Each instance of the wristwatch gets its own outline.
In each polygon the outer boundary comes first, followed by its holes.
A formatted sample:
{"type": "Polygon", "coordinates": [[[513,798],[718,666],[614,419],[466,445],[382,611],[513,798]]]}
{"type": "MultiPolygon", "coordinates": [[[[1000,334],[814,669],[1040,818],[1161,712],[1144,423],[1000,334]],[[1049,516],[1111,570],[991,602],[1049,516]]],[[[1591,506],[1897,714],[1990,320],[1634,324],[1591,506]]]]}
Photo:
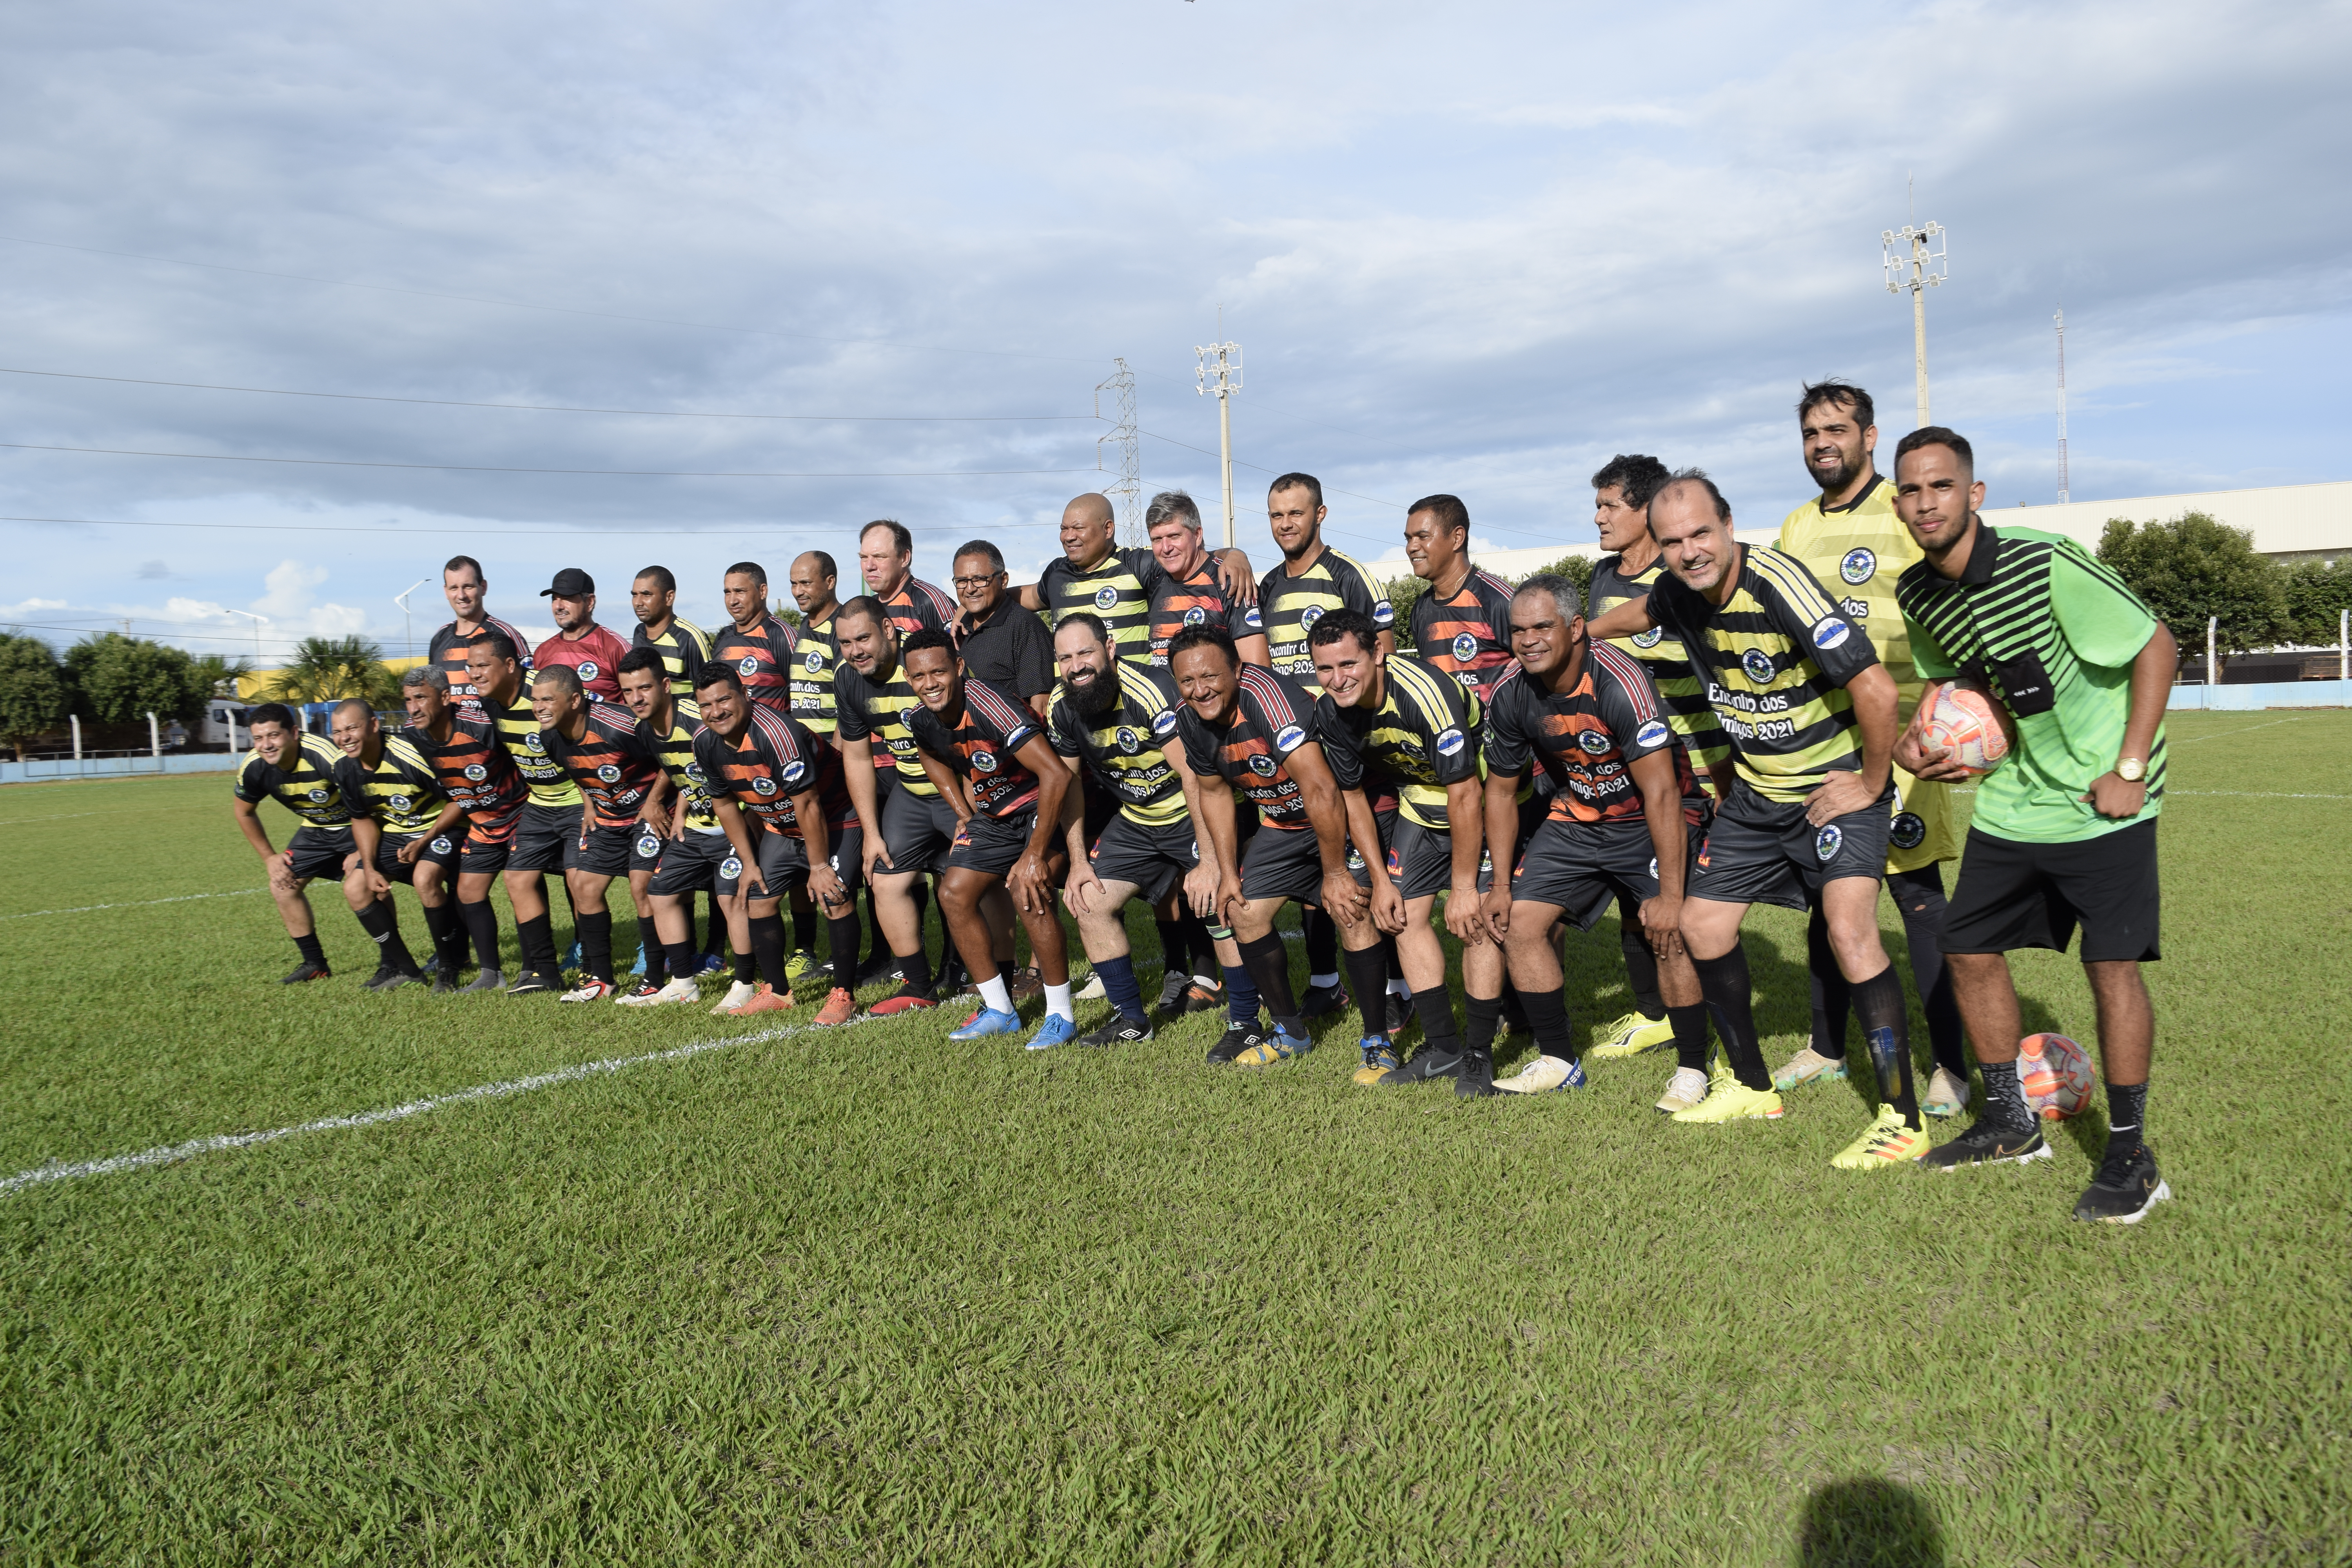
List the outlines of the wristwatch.
{"type": "Polygon", "coordinates": [[[2124,756],[2119,759],[2115,769],[2118,777],[2128,783],[2140,783],[2146,774],[2147,764],[2145,759],[2130,756],[2124,756]]]}

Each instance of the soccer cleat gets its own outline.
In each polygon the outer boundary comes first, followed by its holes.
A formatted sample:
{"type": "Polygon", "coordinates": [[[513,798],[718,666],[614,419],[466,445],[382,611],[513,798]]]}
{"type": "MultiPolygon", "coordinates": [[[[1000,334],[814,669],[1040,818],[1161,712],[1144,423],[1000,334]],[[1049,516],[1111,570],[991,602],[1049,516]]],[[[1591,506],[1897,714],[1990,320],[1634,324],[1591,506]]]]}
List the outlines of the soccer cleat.
{"type": "Polygon", "coordinates": [[[826,968],[805,948],[794,950],[786,956],[784,968],[789,982],[796,984],[826,968]]]}
{"type": "Polygon", "coordinates": [[[1045,1050],[1071,1043],[1077,1036],[1074,1019],[1048,1012],[1041,1021],[1040,1026],[1024,1046],[1024,1049],[1031,1051],[1045,1050]]]}
{"type": "Polygon", "coordinates": [[[1407,1085],[1451,1079],[1463,1069],[1468,1058],[1467,1049],[1446,1050],[1425,1045],[1408,1063],[1379,1080],[1387,1086],[1407,1085]]]}
{"type": "Polygon", "coordinates": [[[283,977],[281,984],[290,985],[331,977],[331,968],[322,963],[313,963],[306,959],[293,971],[283,977]]]}
{"type": "Polygon", "coordinates": [[[1092,1032],[1077,1037],[1075,1043],[1082,1047],[1100,1047],[1143,1043],[1153,1038],[1153,1031],[1149,1023],[1129,1018],[1115,1012],[1109,1021],[1092,1032]]]}
{"type": "Polygon", "coordinates": [[[931,993],[919,990],[902,984],[900,990],[875,1004],[869,1010],[875,1016],[887,1016],[916,1010],[933,1008],[940,1005],[931,993]]]}
{"type": "Polygon", "coordinates": [[[853,993],[837,986],[830,990],[824,1004],[811,1023],[819,1026],[835,1026],[845,1024],[857,1015],[858,1005],[853,993]]]}
{"type": "Polygon", "coordinates": [[[1085,981],[1072,993],[1075,1000],[1098,1000],[1107,999],[1107,992],[1099,973],[1090,973],[1085,981]]]}
{"type": "Polygon", "coordinates": [[[2074,1214],[2078,1220],[2126,1225],[2137,1224],[2158,1203],[2169,1200],[2173,1195],[2159,1172],[2151,1149],[2143,1144],[2128,1150],[2108,1149],[2094,1181],[2076,1204],[2074,1214]]]}
{"type": "Polygon", "coordinates": [[[698,982],[691,976],[671,977],[655,995],[647,999],[644,1005],[649,1006],[698,1003],[701,999],[698,982]]]}
{"type": "Polygon", "coordinates": [[[640,981],[633,985],[624,984],[616,989],[613,1001],[616,1006],[642,1007],[653,1005],[660,996],[663,987],[646,981],[640,981]]]}
{"type": "Polygon", "coordinates": [[[458,984],[454,973],[447,968],[436,973],[432,980],[431,994],[454,994],[463,989],[458,984]]]}
{"type": "Polygon", "coordinates": [[[1638,1011],[1633,1011],[1602,1026],[1598,1032],[1598,1041],[1588,1053],[1596,1059],[1610,1059],[1630,1057],[1668,1047],[1673,1041],[1673,1026],[1668,1018],[1651,1019],[1638,1011]]]}
{"type": "Polygon", "coordinates": [[[1401,1035],[1415,1016],[1413,1006],[1409,998],[1391,992],[1387,994],[1385,1011],[1386,1033],[1391,1037],[1401,1035]]]}
{"type": "Polygon", "coordinates": [[[561,990],[560,980],[530,971],[524,971],[516,981],[506,987],[506,995],[520,995],[561,990]]]}
{"type": "Polygon", "coordinates": [[[726,961],[719,953],[713,952],[702,953],[694,974],[724,973],[727,967],[726,961]]]}
{"type": "Polygon", "coordinates": [[[581,942],[575,938],[564,952],[557,966],[559,971],[577,971],[583,963],[583,951],[581,942]]]}
{"type": "Polygon", "coordinates": [[[751,982],[733,981],[722,999],[710,1008],[710,1012],[716,1016],[732,1015],[740,1005],[750,1001],[756,993],[756,987],[751,982]]]}
{"type": "Polygon", "coordinates": [[[1802,1084],[1819,1079],[1827,1081],[1843,1080],[1847,1077],[1847,1064],[1844,1058],[1822,1056],[1808,1045],[1790,1058],[1773,1076],[1774,1089],[1784,1092],[1802,1084]]]}
{"type": "Polygon", "coordinates": [[[1672,1114],[1691,1109],[1703,1101],[1708,1091],[1710,1083],[1707,1074],[1700,1069],[1678,1067],[1664,1093],[1656,1103],[1656,1109],[1663,1113],[1672,1114]]]}
{"type": "Polygon", "coordinates": [[[1673,1113],[1672,1120],[1679,1123],[1714,1124],[1746,1119],[1778,1119],[1784,1114],[1784,1106],[1777,1090],[1749,1089],[1727,1074],[1713,1081],[1704,1100],[1689,1109],[1673,1113]]]}
{"type": "Polygon", "coordinates": [[[1241,1054],[1263,1043],[1264,1038],[1254,1026],[1229,1024],[1222,1037],[1205,1055],[1208,1065],[1232,1065],[1241,1054]]]}
{"type": "Polygon", "coordinates": [[[604,1000],[616,994],[616,987],[611,983],[592,975],[583,978],[580,986],[563,993],[558,1000],[563,1003],[587,1003],[604,1000]]]}
{"type": "Polygon", "coordinates": [[[1168,1013],[1175,1008],[1189,980],[1180,966],[1171,966],[1164,973],[1161,992],[1153,1007],[1157,1012],[1168,1013]]]}
{"type": "Polygon", "coordinates": [[[1584,1087],[1587,1080],[1579,1061],[1538,1054],[1510,1078],[1494,1082],[1496,1089],[1516,1094],[1525,1094],[1568,1090],[1584,1087]]]}
{"type": "Polygon", "coordinates": [[[871,954],[862,963],[856,973],[856,984],[861,987],[887,980],[898,981],[903,979],[898,958],[885,949],[871,954]]]}
{"type": "Polygon", "coordinates": [[[1041,973],[1035,965],[1022,967],[1003,971],[1009,995],[1016,1002],[1044,995],[1045,986],[1041,973]]]}
{"type": "Polygon", "coordinates": [[[362,984],[362,989],[373,992],[384,988],[400,972],[389,963],[381,964],[362,984]]]}
{"type": "Polygon", "coordinates": [[[1314,1042],[1311,1037],[1292,1036],[1277,1025],[1272,1035],[1262,1038],[1258,1044],[1243,1051],[1234,1058],[1234,1064],[1240,1067],[1263,1068],[1302,1056],[1312,1050],[1314,1042]]]}
{"type": "Polygon", "coordinates": [[[505,984],[502,973],[499,969],[490,968],[478,971],[476,980],[461,989],[467,993],[487,993],[502,991],[505,984]]]}
{"type": "Polygon", "coordinates": [[[1385,1037],[1373,1036],[1363,1038],[1360,1043],[1362,1061],[1352,1076],[1354,1083],[1362,1086],[1379,1085],[1399,1070],[1400,1063],[1397,1050],[1385,1037]]]}
{"type": "Polygon", "coordinates": [[[1343,984],[1320,986],[1310,985],[1300,998],[1300,1013],[1302,1017],[1310,1018],[1326,1016],[1344,1009],[1349,1005],[1350,997],[1343,984]]]}
{"type": "Polygon", "coordinates": [[[421,973],[428,977],[436,975],[440,972],[441,964],[439,953],[431,953],[421,962],[421,973]]]}
{"type": "Polygon", "coordinates": [[[1917,1162],[1930,1148],[1930,1141],[1924,1127],[1910,1127],[1893,1105],[1882,1105],[1873,1122],[1831,1162],[1832,1168],[1845,1170],[1874,1170],[1917,1162]]]}
{"type": "Polygon", "coordinates": [[[1017,1032],[1023,1025],[1018,1013],[993,1009],[983,1006],[972,1014],[964,1023],[950,1032],[947,1037],[951,1041],[961,1042],[975,1040],[987,1037],[1017,1032]]]}
{"type": "Polygon", "coordinates": [[[632,967],[628,973],[632,978],[643,978],[646,973],[646,955],[643,943],[632,967]]]}
{"type": "Polygon", "coordinates": [[[425,977],[418,972],[395,970],[381,985],[374,987],[380,994],[388,993],[408,984],[422,983],[425,977]]]}
{"type": "MultiPolygon", "coordinates": [[[[1494,1097],[1498,1091],[1493,1079],[1493,1063],[1490,1050],[1473,1049],[1466,1052],[1465,1064],[1454,1079],[1455,1096],[1460,1099],[1494,1097]]],[[[1580,1073],[1576,1081],[1581,1084],[1580,1073]]]]}
{"type": "Polygon", "coordinates": [[[2011,1163],[2025,1163],[2055,1158],[2038,1126],[2029,1124],[2021,1130],[2006,1129],[1980,1121],[1957,1137],[1922,1155],[1917,1163],[1922,1170],[1951,1172],[1964,1167],[2011,1163]]]}
{"type": "Polygon", "coordinates": [[[1948,1119],[1958,1115],[1969,1104],[1972,1087],[1965,1078],[1958,1077],[1940,1066],[1934,1070],[1927,1092],[1921,1100],[1921,1110],[1927,1116],[1948,1119]]]}
{"type": "Polygon", "coordinates": [[[796,1004],[789,990],[779,992],[762,981],[756,987],[753,996],[735,1008],[732,1016],[740,1016],[755,1014],[791,1011],[796,1004]]]}

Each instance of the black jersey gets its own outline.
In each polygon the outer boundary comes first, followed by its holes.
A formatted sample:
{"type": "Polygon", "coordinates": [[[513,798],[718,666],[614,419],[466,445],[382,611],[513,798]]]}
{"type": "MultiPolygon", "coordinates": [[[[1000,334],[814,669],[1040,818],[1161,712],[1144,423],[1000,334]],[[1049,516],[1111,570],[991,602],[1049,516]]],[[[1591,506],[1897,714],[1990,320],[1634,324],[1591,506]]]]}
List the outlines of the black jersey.
{"type": "Polygon", "coordinates": [[[1515,667],[1494,686],[1488,705],[1484,740],[1486,763],[1491,773],[1515,777],[1538,765],[1553,780],[1550,816],[1570,822],[1592,823],[1642,820],[1645,807],[1626,764],[1659,751],[1673,749],[1686,821],[1701,821],[1706,806],[1685,751],[1644,668],[1606,642],[1589,643],[1584,670],[1572,690],[1556,694],[1515,667]]]}
{"type": "Polygon", "coordinates": [[[1344,789],[1364,789],[1368,773],[1394,790],[1402,815],[1424,827],[1442,832],[1449,828],[1446,787],[1479,776],[1481,713],[1479,701],[1451,672],[1426,659],[1394,654],[1384,662],[1385,690],[1379,708],[1340,707],[1328,692],[1314,706],[1315,730],[1338,784],[1344,789]]]}
{"type": "Polygon", "coordinates": [[[1494,573],[1473,569],[1454,593],[1442,597],[1433,589],[1415,599],[1409,618],[1414,653],[1448,673],[1470,691],[1484,692],[1512,661],[1509,613],[1515,590],[1494,573]]]}
{"type": "Polygon", "coordinates": [[[579,788],[562,764],[549,754],[533,709],[527,700],[500,706],[486,692],[478,696],[482,712],[494,724],[502,743],[530,787],[531,805],[561,808],[579,805],[583,800],[579,788]]]}
{"type": "Polygon", "coordinates": [[[656,731],[648,721],[639,721],[635,728],[672,782],[689,827],[709,829],[719,826],[710,801],[707,777],[694,752],[694,738],[703,728],[698,705],[689,699],[673,700],[670,723],[667,731],[656,731]]]}
{"type": "Polygon", "coordinates": [[[835,673],[840,662],[834,612],[821,621],[805,621],[794,637],[794,656],[788,675],[789,710],[793,717],[813,734],[831,735],[836,728],[835,673]]]}
{"type": "Polygon", "coordinates": [[[772,830],[798,838],[806,838],[793,796],[814,791],[828,828],[840,829],[855,818],[837,752],[814,738],[786,713],[753,706],[743,732],[732,742],[707,724],[698,731],[693,741],[695,755],[713,795],[730,795],[772,830]]]}
{"type": "Polygon", "coordinates": [[[954,597],[937,586],[908,575],[890,595],[877,595],[889,619],[902,638],[922,629],[951,630],[958,605],[954,597]]]}
{"type": "Polygon", "coordinates": [[[352,816],[365,816],[384,831],[411,835],[424,832],[438,820],[440,808],[446,799],[430,763],[404,731],[379,737],[380,755],[373,768],[358,757],[343,754],[337,766],[337,784],[352,816]]]}
{"type": "Polygon", "coordinates": [[[1114,548],[1092,566],[1081,567],[1063,556],[1049,563],[1040,575],[1036,589],[1046,605],[1048,620],[1056,626],[1068,615],[1085,610],[1100,616],[1110,631],[1114,651],[1122,658],[1149,662],[1153,602],[1174,584],[1147,548],[1114,548]]]}
{"type": "Polygon", "coordinates": [[[1319,696],[1307,636],[1323,615],[1340,608],[1354,609],[1370,616],[1378,629],[1392,629],[1394,610],[1379,584],[1359,562],[1326,545],[1304,571],[1293,576],[1286,563],[1276,564],[1261,580],[1258,609],[1268,640],[1272,669],[1303,686],[1310,697],[1319,696]]]}
{"type": "Polygon", "coordinates": [[[477,830],[488,830],[492,841],[502,841],[529,797],[529,785],[507,750],[494,722],[484,713],[452,711],[450,739],[437,742],[423,726],[409,726],[401,732],[427,761],[443,793],[461,806],[477,830]]]}
{"type": "Polygon", "coordinates": [[[292,761],[282,768],[267,761],[258,751],[247,753],[234,775],[233,793],[237,799],[256,805],[274,796],[308,826],[331,828],[348,826],[352,816],[337,779],[343,754],[326,738],[301,731],[292,761]]]}
{"type": "MultiPolygon", "coordinates": [[[[1728,755],[1729,745],[1708,700],[1705,683],[1694,668],[1681,640],[1660,625],[1646,632],[1613,640],[1612,645],[1643,664],[1666,707],[1668,722],[1684,741],[1696,767],[1708,768],[1728,755]]],[[[1637,574],[1625,573],[1622,555],[1610,555],[1596,563],[1588,591],[1588,616],[1596,618],[1623,602],[1649,595],[1665,573],[1661,556],[1637,574]]]]}
{"type": "Polygon", "coordinates": [[[1200,625],[1223,626],[1235,640],[1263,634],[1263,620],[1256,605],[1244,605],[1227,592],[1221,582],[1219,559],[1211,555],[1196,573],[1180,583],[1163,574],[1163,586],[1152,596],[1149,626],[1150,664],[1163,668],[1169,663],[1168,649],[1175,635],[1200,625]]]}
{"type": "Polygon", "coordinates": [[[1256,806],[1263,827],[1294,832],[1310,827],[1305,797],[1285,763],[1303,745],[1317,739],[1313,730],[1313,700],[1300,686],[1257,666],[1243,666],[1229,722],[1221,729],[1212,727],[1188,704],[1180,709],[1177,732],[1184,746],[1189,766],[1200,773],[1216,773],[1237,793],[1256,806]]]}
{"type": "Polygon", "coordinates": [[[1177,732],[1180,707],[1163,670],[1141,668],[1124,659],[1114,659],[1109,674],[1118,679],[1118,699],[1091,712],[1079,707],[1066,685],[1058,688],[1048,718],[1048,740],[1058,755],[1079,759],[1089,773],[1119,805],[1119,814],[1142,826],[1161,826],[1183,821],[1188,814],[1181,785],[1161,746],[1177,732]]]}
{"type": "Polygon", "coordinates": [[[918,747],[961,776],[976,813],[1003,819],[1034,807],[1039,797],[1039,779],[1017,753],[1039,731],[1034,714],[1012,690],[969,679],[962,684],[963,713],[952,731],[940,716],[919,704],[908,712],[908,721],[918,747]]]}
{"type": "Polygon", "coordinates": [[[733,667],[753,704],[778,711],[790,710],[790,673],[797,648],[794,630],[765,611],[749,630],[730,623],[712,641],[711,661],[733,667]]]}
{"type": "Polygon", "coordinates": [[[628,709],[598,700],[586,705],[584,728],[579,740],[568,739],[558,727],[541,731],[541,738],[548,754],[563,766],[588,803],[595,826],[622,826],[635,820],[654,784],[664,773],[658,757],[628,709]]]}
{"type": "Polygon", "coordinates": [[[440,669],[448,682],[448,697],[464,709],[479,710],[481,699],[469,676],[467,658],[469,649],[493,633],[503,636],[513,645],[526,688],[532,670],[532,646],[518,628],[494,616],[485,616],[480,626],[473,633],[461,633],[454,621],[435,631],[428,644],[427,666],[440,669]]]}
{"type": "Polygon", "coordinates": [[[938,793],[922,766],[908,721],[908,712],[922,706],[907,679],[902,664],[894,663],[888,676],[877,683],[845,663],[839,668],[835,680],[837,734],[844,741],[878,738],[897,770],[899,786],[921,797],[934,797],[938,793]]]}
{"type": "Polygon", "coordinates": [[[652,647],[661,659],[672,698],[691,700],[704,665],[711,659],[712,645],[711,636],[692,623],[673,616],[666,631],[658,637],[650,637],[642,622],[635,627],[631,647],[652,647]]]}

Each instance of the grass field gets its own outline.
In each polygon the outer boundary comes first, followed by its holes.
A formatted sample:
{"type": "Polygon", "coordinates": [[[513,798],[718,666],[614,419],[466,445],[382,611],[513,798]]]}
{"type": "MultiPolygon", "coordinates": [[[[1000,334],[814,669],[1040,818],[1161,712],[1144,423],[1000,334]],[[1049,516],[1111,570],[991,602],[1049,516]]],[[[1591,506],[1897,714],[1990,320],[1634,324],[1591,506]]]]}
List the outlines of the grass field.
{"type": "MultiPolygon", "coordinates": [[[[2105,1127],[2086,1115],[2038,1167],[1951,1176],[1833,1173],[1826,1162],[1867,1117],[1853,1086],[1800,1090],[1780,1124],[1675,1128],[1650,1110],[1671,1059],[1597,1064],[1591,1091],[1525,1102],[1354,1089],[1349,1018],[1307,1060],[1259,1077],[1203,1067],[1210,1018],[1119,1054],[949,1046],[941,1013],[828,1032],[526,999],[363,994],[364,941],[331,888],[313,893],[337,978],[281,990],[292,955],[229,816],[226,776],[0,790],[0,1174],[339,1116],[732,1035],[740,1044],[411,1115],[0,1194],[0,1561],[1162,1563],[2305,1563],[2352,1561],[2352,1260],[2345,1017],[2352,1004],[2343,838],[2352,714],[2176,715],[2152,1135],[2178,1200],[2130,1230],[2071,1221],[2105,1127]]],[[[1799,921],[1767,912],[1748,932],[1772,1060],[1801,1044],[1805,997],[1799,921]]],[[[2031,1026],[2090,1035],[2088,995],[2071,960],[2032,953],[2018,963],[2031,1026]]],[[[1571,946],[1570,1006],[1582,1024],[1623,1009],[1612,924],[1571,946]]]]}

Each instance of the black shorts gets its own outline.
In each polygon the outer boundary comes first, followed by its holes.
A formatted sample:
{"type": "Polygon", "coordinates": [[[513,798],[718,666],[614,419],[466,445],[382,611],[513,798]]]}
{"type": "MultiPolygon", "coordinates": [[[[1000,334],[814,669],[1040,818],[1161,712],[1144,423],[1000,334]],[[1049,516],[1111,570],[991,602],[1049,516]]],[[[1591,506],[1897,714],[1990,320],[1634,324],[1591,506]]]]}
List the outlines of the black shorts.
{"type": "Polygon", "coordinates": [[[635,858],[643,825],[634,822],[589,827],[569,868],[594,875],[618,878],[628,873],[635,858]]]}
{"type": "MultiPolygon", "coordinates": [[[[1400,877],[1392,847],[1398,815],[1392,804],[1374,806],[1373,813],[1382,858],[1392,881],[1400,877]]],[[[1369,889],[1371,884],[1368,866],[1349,833],[1345,866],[1360,886],[1369,889]]],[[[1307,835],[1311,843],[1314,837],[1310,829],[1307,835]]]]}
{"type": "Polygon", "coordinates": [[[584,805],[550,806],[527,802],[518,823],[507,868],[520,871],[563,871],[579,865],[580,837],[584,805]]]}
{"type": "Polygon", "coordinates": [[[446,869],[457,865],[466,845],[462,823],[451,833],[438,834],[381,832],[373,868],[390,881],[412,882],[416,868],[428,864],[446,869]],[[400,849],[421,839],[426,841],[412,863],[403,864],[397,857],[400,849]]]}
{"type": "Polygon", "coordinates": [[[320,879],[341,881],[345,874],[345,862],[358,848],[349,826],[321,827],[305,826],[297,829],[281,853],[293,877],[300,880],[320,879]]]}
{"type": "Polygon", "coordinates": [[[1942,945],[1946,953],[1994,953],[2032,946],[2063,952],[2079,926],[2083,963],[2158,961],[2160,898],[2155,818],[2085,840],[2063,843],[2032,843],[2000,838],[1972,827],[1967,836],[1958,882],[1948,910],[1942,945]]]}
{"type": "MultiPolygon", "coordinates": [[[[1450,831],[1431,828],[1400,815],[1390,836],[1388,860],[1390,876],[1408,901],[1451,890],[1453,871],[1453,846],[1450,831]]],[[[1491,890],[1493,877],[1491,856],[1482,847],[1476,887],[1481,893],[1491,890]]]]}
{"type": "Polygon", "coordinates": [[[772,828],[756,835],[753,846],[760,877],[766,888],[766,899],[782,899],[793,889],[805,884],[810,868],[803,840],[772,828]]]}
{"type": "MultiPolygon", "coordinates": [[[[1513,900],[1555,905],[1578,931],[1589,931],[1621,897],[1637,905],[1659,893],[1655,850],[1645,818],[1599,824],[1548,817],[1524,849],[1512,883],[1513,900]]],[[[1696,864],[1703,840],[1703,830],[1693,825],[1687,828],[1686,873],[1696,864]]]]}
{"type": "Polygon", "coordinates": [[[1025,852],[1035,824],[1036,813],[1033,807],[1004,817],[976,816],[965,822],[952,842],[947,863],[951,868],[973,869],[990,877],[1003,878],[1025,852]]]}
{"type": "MultiPolygon", "coordinates": [[[[649,824],[640,821],[631,825],[630,849],[626,869],[632,879],[641,873],[649,877],[656,873],[668,840],[663,833],[649,824]]],[[[724,834],[719,834],[720,842],[725,842],[724,834]]]]}
{"type": "Polygon", "coordinates": [[[1704,847],[1688,879],[1688,897],[1733,904],[1768,903],[1795,910],[1810,909],[1827,882],[1850,878],[1883,879],[1888,848],[1893,785],[1874,803],[1818,827],[1808,822],[1803,802],[1781,803],[1766,800],[1742,781],[1716,813],[1704,847]]]}
{"type": "Polygon", "coordinates": [[[1276,899],[1293,900],[1310,905],[1321,904],[1323,870],[1317,835],[1311,827],[1284,829],[1262,825],[1242,848],[1242,894],[1245,900],[1276,899]]]}
{"type": "Polygon", "coordinates": [[[1090,773],[1083,772],[1080,776],[1083,794],[1083,841],[1091,847],[1098,843],[1101,836],[1114,818],[1120,814],[1120,802],[1115,794],[1099,784],[1090,773]]]}
{"type": "Polygon", "coordinates": [[[706,889],[726,898],[736,893],[742,863],[724,833],[700,832],[690,828],[677,839],[661,841],[658,865],[647,888],[649,895],[688,898],[706,889]]]}
{"type": "Polygon", "coordinates": [[[1134,885],[1141,900],[1156,906],[1200,861],[1194,826],[1189,816],[1169,824],[1151,826],[1136,822],[1122,811],[1113,816],[1095,841],[1089,858],[1094,873],[1103,883],[1124,882],[1134,885]]]}
{"type": "Polygon", "coordinates": [[[881,806],[881,830],[890,862],[887,872],[877,867],[878,875],[944,870],[960,826],[952,806],[936,795],[919,795],[903,786],[889,793],[881,806]]]}

